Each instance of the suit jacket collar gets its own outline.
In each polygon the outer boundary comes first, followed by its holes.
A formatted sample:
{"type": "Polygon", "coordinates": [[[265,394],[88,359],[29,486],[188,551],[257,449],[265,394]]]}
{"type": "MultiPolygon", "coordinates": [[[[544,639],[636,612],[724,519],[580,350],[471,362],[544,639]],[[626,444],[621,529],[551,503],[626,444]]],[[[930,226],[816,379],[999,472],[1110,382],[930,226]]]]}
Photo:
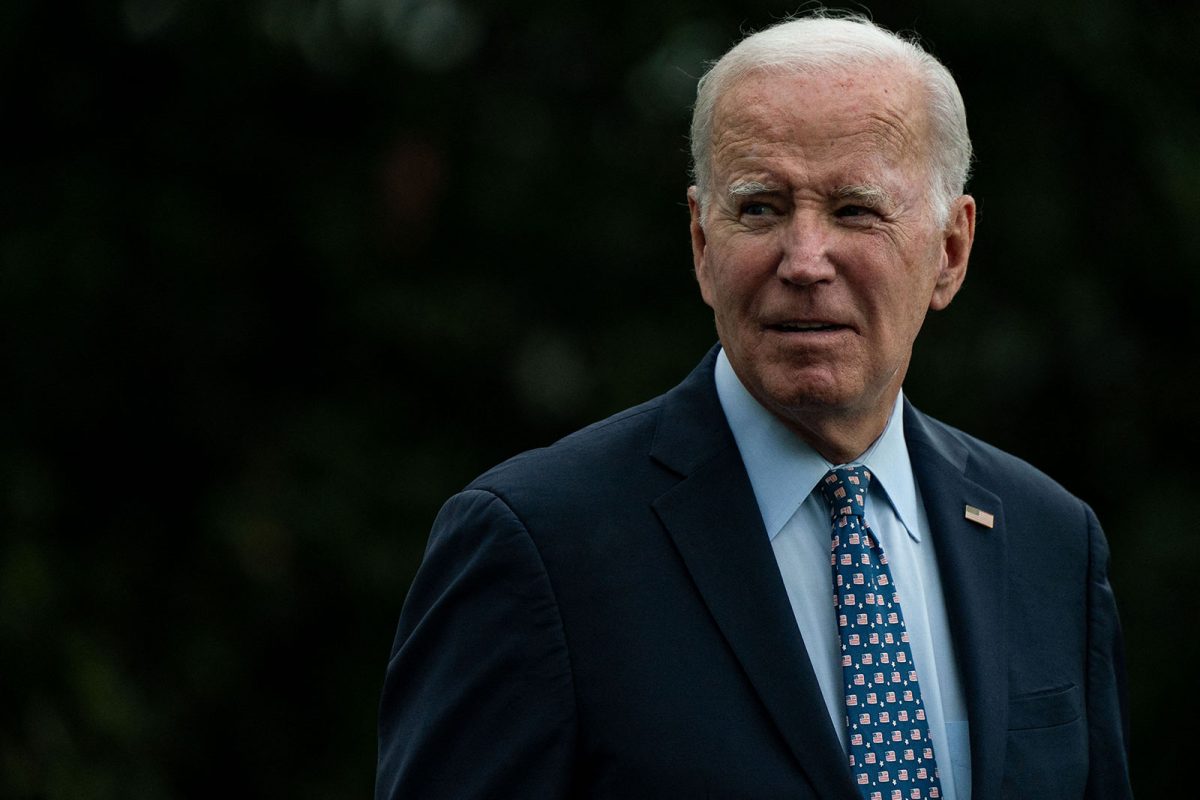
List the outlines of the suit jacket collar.
{"type": "Polygon", "coordinates": [[[965,441],[906,402],[905,429],[915,476],[923,498],[933,536],[955,652],[965,692],[970,728],[973,800],[990,800],[1000,796],[1007,730],[1008,664],[1007,635],[1008,587],[1004,506],[997,495],[980,483],[987,479],[978,474],[965,441]],[[965,508],[970,505],[994,515],[992,529],[966,519],[965,508]]]}
{"type": "MultiPolygon", "coordinates": [[[[665,396],[650,456],[681,477],[677,485],[657,499],[654,505],[715,621],[818,796],[834,800],[856,800],[859,796],[844,765],[845,756],[827,711],[798,628],[744,466],[716,394],[712,373],[718,348],[714,347],[686,380],[665,396]]],[[[917,411],[906,400],[904,416],[908,448],[935,540],[954,644],[966,696],[971,738],[973,800],[999,798],[1007,723],[1006,578],[1004,515],[998,496],[972,479],[970,449],[947,429],[917,411]],[[968,504],[994,514],[995,526],[989,530],[963,517],[968,504]]]]}
{"type": "Polygon", "coordinates": [[[716,347],[692,374],[665,398],[650,456],[682,477],[678,484],[655,501],[654,508],[672,539],[718,627],[747,674],[749,680],[817,795],[830,800],[859,800],[848,769],[837,768],[847,762],[838,734],[834,729],[793,614],[746,471],[716,395],[713,377],[716,347]]]}

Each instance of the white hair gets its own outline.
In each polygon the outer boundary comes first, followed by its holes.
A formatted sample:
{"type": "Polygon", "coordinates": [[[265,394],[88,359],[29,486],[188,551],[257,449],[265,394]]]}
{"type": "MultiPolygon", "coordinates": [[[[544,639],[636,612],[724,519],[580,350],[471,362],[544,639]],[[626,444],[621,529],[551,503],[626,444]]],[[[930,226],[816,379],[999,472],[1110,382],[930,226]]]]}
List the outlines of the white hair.
{"type": "Polygon", "coordinates": [[[946,223],[952,203],[963,192],[970,169],[972,152],[964,105],[958,88],[947,68],[915,42],[879,27],[864,16],[853,14],[833,14],[821,8],[802,17],[789,19],[747,37],[718,59],[698,83],[690,134],[694,179],[703,216],[712,178],[711,158],[715,109],[719,98],[748,73],[763,71],[784,73],[820,74],[868,64],[887,63],[909,68],[924,90],[929,124],[930,202],[941,226],[946,223]]]}

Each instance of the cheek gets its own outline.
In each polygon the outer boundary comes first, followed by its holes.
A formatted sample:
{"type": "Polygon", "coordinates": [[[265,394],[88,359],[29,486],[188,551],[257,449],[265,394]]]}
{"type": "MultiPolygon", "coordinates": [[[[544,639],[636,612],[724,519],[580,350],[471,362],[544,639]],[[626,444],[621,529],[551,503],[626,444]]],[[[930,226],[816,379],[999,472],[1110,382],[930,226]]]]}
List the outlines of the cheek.
{"type": "Polygon", "coordinates": [[[928,313],[932,292],[932,282],[926,275],[920,274],[909,275],[907,285],[898,288],[894,298],[895,305],[894,315],[896,334],[904,339],[907,344],[911,346],[921,328],[928,313]]]}
{"type": "Polygon", "coordinates": [[[716,309],[716,298],[720,296],[719,288],[716,279],[716,268],[712,261],[714,261],[712,248],[710,247],[698,264],[696,270],[696,276],[702,298],[707,306],[716,309]]]}
{"type": "Polygon", "coordinates": [[[779,260],[778,250],[768,236],[755,237],[739,237],[737,244],[725,243],[716,247],[710,246],[706,255],[708,282],[724,303],[736,302],[758,291],[774,277],[779,260]]]}

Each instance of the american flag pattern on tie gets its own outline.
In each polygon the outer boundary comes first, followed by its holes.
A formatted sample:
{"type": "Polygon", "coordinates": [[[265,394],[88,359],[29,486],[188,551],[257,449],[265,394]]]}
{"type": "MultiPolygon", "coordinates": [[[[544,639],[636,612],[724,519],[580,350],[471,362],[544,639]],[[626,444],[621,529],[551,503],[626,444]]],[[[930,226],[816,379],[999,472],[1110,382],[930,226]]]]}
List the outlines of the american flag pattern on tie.
{"type": "Polygon", "coordinates": [[[929,728],[898,595],[884,553],[864,521],[864,504],[872,475],[865,467],[857,466],[831,470],[819,484],[832,512],[832,543],[831,556],[835,610],[840,638],[851,774],[864,800],[936,800],[942,796],[929,728]]]}

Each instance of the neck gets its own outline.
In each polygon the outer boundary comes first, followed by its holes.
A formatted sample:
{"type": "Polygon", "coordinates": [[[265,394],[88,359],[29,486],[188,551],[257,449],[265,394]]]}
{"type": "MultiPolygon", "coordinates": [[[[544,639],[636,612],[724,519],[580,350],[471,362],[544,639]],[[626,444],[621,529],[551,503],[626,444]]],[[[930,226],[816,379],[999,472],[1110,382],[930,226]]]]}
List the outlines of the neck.
{"type": "Polygon", "coordinates": [[[879,438],[886,426],[888,417],[886,415],[881,419],[874,419],[853,424],[812,424],[812,420],[806,420],[804,425],[793,420],[783,419],[784,423],[804,441],[829,462],[836,465],[853,462],[867,450],[879,438]]]}
{"type": "Polygon", "coordinates": [[[791,430],[825,459],[835,465],[853,462],[863,454],[883,433],[891,416],[899,392],[898,388],[869,409],[860,409],[855,412],[841,411],[831,412],[824,408],[784,409],[767,408],[791,430]]]}

